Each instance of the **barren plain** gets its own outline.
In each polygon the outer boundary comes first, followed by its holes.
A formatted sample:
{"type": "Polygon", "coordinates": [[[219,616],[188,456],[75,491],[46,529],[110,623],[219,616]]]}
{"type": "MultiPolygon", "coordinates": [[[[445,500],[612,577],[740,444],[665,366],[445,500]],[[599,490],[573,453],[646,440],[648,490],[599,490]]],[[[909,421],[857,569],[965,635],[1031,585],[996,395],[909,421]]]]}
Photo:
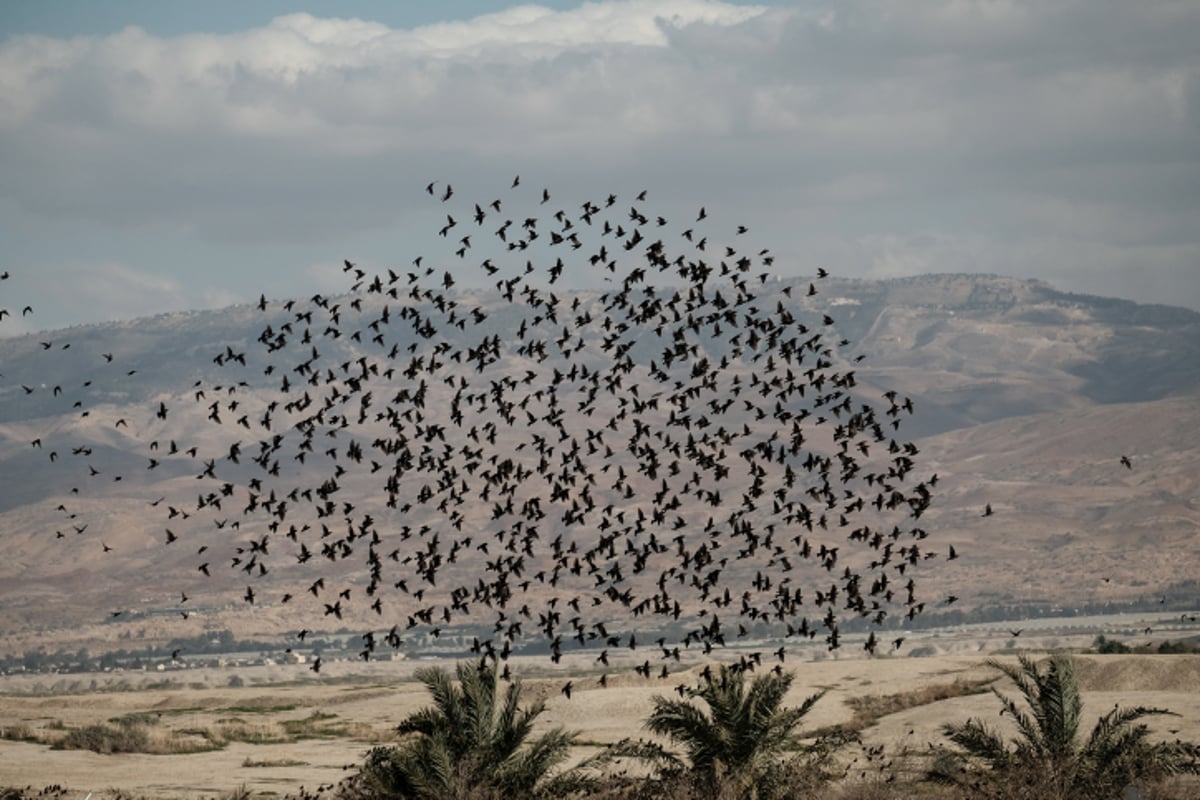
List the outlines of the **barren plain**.
{"type": "MultiPolygon", "coordinates": [[[[330,664],[328,676],[317,680],[303,667],[251,668],[237,671],[245,686],[229,687],[229,670],[204,670],[188,675],[188,684],[104,691],[54,692],[31,676],[0,681],[0,786],[63,785],[80,794],[191,798],[223,794],[243,787],[258,794],[287,794],[339,782],[372,745],[395,741],[391,729],[403,716],[429,704],[428,695],[411,674],[428,661],[330,664]],[[52,738],[63,729],[106,723],[132,714],[146,719],[155,748],[195,746],[197,752],[100,754],[84,750],[53,750],[48,744],[12,740],[13,735],[52,738]]],[[[856,707],[891,696],[910,697],[915,706],[881,716],[862,730],[863,746],[849,746],[836,756],[851,781],[881,776],[862,756],[864,748],[881,745],[896,769],[918,771],[932,748],[946,744],[939,731],[943,724],[978,717],[1004,730],[996,698],[988,691],[928,702],[939,688],[953,694],[957,685],[981,687],[998,673],[985,665],[985,652],[948,655],[880,658],[838,657],[786,665],[797,674],[787,702],[794,705],[821,688],[830,690],[807,717],[802,732],[853,723],[856,707]]],[[[543,659],[517,659],[514,668],[523,678],[526,700],[544,697],[548,706],[538,729],[560,725],[580,732],[588,746],[576,748],[577,759],[621,738],[644,736],[639,723],[651,707],[651,698],[697,679],[699,663],[665,681],[637,679],[628,669],[609,678],[607,689],[597,686],[590,659],[578,655],[552,672],[543,659]],[[558,689],[570,677],[577,687],[568,701],[558,689]]],[[[1200,656],[1083,655],[1077,665],[1084,702],[1085,726],[1114,705],[1167,707],[1181,716],[1151,719],[1156,737],[1200,740],[1200,656]]],[[[951,647],[985,649],[988,640],[959,637],[951,647]]],[[[123,676],[129,687],[154,684],[153,677],[123,676]]]]}

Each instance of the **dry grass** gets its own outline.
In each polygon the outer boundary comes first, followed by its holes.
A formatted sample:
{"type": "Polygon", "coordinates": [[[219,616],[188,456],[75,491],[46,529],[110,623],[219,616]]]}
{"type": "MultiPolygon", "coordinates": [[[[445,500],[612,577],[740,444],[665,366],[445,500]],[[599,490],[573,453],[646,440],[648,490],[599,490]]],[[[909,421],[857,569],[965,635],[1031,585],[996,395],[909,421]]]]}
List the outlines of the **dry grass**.
{"type": "Polygon", "coordinates": [[[245,758],[240,766],[247,768],[271,768],[301,766],[306,766],[307,762],[291,759],[264,759],[260,760],[245,758]]]}
{"type": "MultiPolygon", "coordinates": [[[[205,725],[172,727],[158,714],[139,712],[109,719],[107,723],[95,723],[71,727],[57,721],[36,727],[25,722],[0,727],[0,739],[47,745],[57,750],[89,750],[99,754],[138,753],[158,755],[178,755],[219,750],[234,742],[259,745],[284,745],[308,739],[346,738],[366,743],[378,742],[390,738],[391,732],[381,732],[364,723],[338,719],[336,714],[314,711],[307,717],[299,719],[248,721],[239,717],[221,717],[205,725]]],[[[288,706],[261,711],[265,714],[295,708],[288,706]]]]}
{"type": "Polygon", "coordinates": [[[820,729],[811,733],[815,737],[829,736],[838,733],[858,733],[870,727],[883,717],[910,709],[928,705],[953,698],[985,693],[997,677],[972,680],[957,679],[951,683],[935,684],[903,692],[884,694],[871,694],[849,697],[844,701],[854,713],[848,722],[820,729]]]}

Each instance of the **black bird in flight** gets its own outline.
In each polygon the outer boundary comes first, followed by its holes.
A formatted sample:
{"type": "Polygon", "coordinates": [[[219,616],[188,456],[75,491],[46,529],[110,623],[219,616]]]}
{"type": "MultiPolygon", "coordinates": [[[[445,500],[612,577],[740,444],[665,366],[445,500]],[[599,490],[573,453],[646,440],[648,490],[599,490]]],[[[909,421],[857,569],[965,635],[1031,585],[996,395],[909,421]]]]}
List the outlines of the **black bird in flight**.
{"type": "MultiPolygon", "coordinates": [[[[809,614],[792,632],[837,648],[839,620],[856,616],[878,626],[893,612],[913,617],[924,609],[913,591],[913,576],[937,549],[914,521],[928,508],[936,478],[918,479],[917,448],[894,433],[913,404],[892,392],[882,408],[859,396],[852,367],[818,322],[834,325],[833,314],[815,307],[816,284],[799,303],[769,282],[773,255],[751,243],[753,224],[680,234],[668,226],[681,214],[644,207],[647,191],[635,194],[637,206],[618,214],[615,192],[539,217],[551,190],[496,228],[453,239],[448,234],[464,212],[482,226],[485,203],[466,202],[435,180],[424,187],[432,203],[452,205],[427,263],[414,253],[412,273],[376,273],[343,259],[348,293],[269,303],[260,294],[263,327],[251,354],[225,343],[213,362],[221,378],[199,380],[186,395],[197,411],[155,400],[148,408],[125,411],[120,424],[131,442],[154,421],[182,425],[193,412],[210,427],[192,443],[172,441],[159,473],[186,454],[204,465],[193,486],[163,504],[168,539],[201,538],[199,552],[229,546],[231,568],[249,576],[247,603],[275,588],[271,557],[280,556],[308,571],[288,593],[290,613],[346,617],[367,607],[431,636],[479,614],[494,614],[495,642],[480,643],[481,658],[504,660],[529,636],[544,636],[556,660],[570,644],[635,648],[638,617],[680,630],[677,641],[657,641],[666,659],[691,646],[710,652],[732,638],[809,614]],[[604,279],[600,291],[574,294],[555,286],[574,251],[604,279]],[[480,253],[477,276],[432,266],[466,246],[480,253]],[[803,561],[834,579],[802,597],[798,577],[803,561]],[[852,534],[840,544],[821,535],[843,527],[852,534]],[[260,375],[253,388],[245,370],[249,362],[260,375]],[[348,560],[359,559],[361,573],[352,578],[348,560]],[[808,444],[814,438],[832,441],[833,449],[808,444]]],[[[395,627],[386,642],[402,646],[395,627]]],[[[211,578],[208,560],[195,568],[211,578]]],[[[650,678],[648,659],[637,671],[650,678]]]]}

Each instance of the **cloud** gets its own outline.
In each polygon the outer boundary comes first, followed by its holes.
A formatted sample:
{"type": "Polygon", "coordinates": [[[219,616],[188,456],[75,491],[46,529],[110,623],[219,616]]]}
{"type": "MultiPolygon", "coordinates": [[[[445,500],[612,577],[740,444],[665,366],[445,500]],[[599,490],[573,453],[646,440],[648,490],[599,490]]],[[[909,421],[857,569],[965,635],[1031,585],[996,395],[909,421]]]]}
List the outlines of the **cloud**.
{"type": "MultiPolygon", "coordinates": [[[[434,179],[475,184],[478,195],[505,188],[514,173],[573,199],[650,187],[669,211],[706,203],[770,235],[781,271],[812,272],[821,260],[836,259],[849,274],[898,274],[927,267],[1027,275],[1051,270],[1076,291],[1123,286],[1137,297],[1200,305],[1200,281],[1173,259],[1192,259],[1198,240],[1191,220],[1200,215],[1200,6],[1168,0],[1132,4],[1115,0],[840,0],[771,7],[698,0],[611,1],[560,11],[527,4],[464,21],[401,30],[370,21],[292,14],[235,34],[156,37],[134,27],[109,36],[65,39],[19,36],[0,41],[0,201],[24,236],[63,241],[83,229],[106,231],[111,262],[145,264],[122,239],[174,243],[177,250],[254,254],[262,279],[343,253],[386,261],[385,247],[410,241],[398,233],[423,220],[423,184],[434,179]],[[1156,272],[1152,282],[1118,279],[1140,265],[1156,272]],[[1030,253],[1056,263],[1030,266],[1030,253]],[[1102,254],[1100,269],[1081,254],[1102,254]]],[[[244,268],[213,266],[212,279],[243,295],[251,292],[244,268]]],[[[191,292],[191,279],[163,253],[163,270],[191,292]]]]}

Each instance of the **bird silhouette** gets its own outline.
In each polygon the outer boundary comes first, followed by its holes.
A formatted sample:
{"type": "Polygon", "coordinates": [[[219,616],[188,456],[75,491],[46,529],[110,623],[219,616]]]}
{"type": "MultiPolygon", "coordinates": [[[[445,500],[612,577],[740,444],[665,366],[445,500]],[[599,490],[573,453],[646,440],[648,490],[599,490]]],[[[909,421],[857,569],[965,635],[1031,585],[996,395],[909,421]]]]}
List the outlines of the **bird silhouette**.
{"type": "MultiPolygon", "coordinates": [[[[166,545],[185,538],[201,546],[196,571],[212,579],[222,547],[249,603],[266,606],[283,574],[300,576],[283,597],[308,624],[388,617],[430,636],[493,614],[493,637],[479,655],[505,661],[528,637],[542,637],[555,661],[572,648],[600,648],[637,647],[639,626],[672,633],[655,643],[664,661],[677,661],[689,647],[708,651],[772,627],[838,647],[845,617],[878,626],[890,615],[922,613],[911,578],[934,551],[916,521],[931,504],[936,477],[920,479],[917,447],[895,433],[914,402],[893,392],[871,397],[840,350],[849,340],[829,337],[836,307],[818,308],[812,281],[803,299],[770,278],[774,256],[755,241],[758,225],[721,226],[701,205],[692,230],[671,228],[689,212],[651,209],[644,189],[625,204],[614,191],[566,208],[547,187],[519,214],[520,191],[509,200],[462,200],[447,181],[422,187],[438,213],[436,252],[412,257],[412,272],[373,271],[347,258],[332,268],[348,284],[345,293],[272,301],[273,286],[247,308],[262,319],[259,335],[249,344],[223,343],[192,388],[127,412],[113,425],[133,442],[154,436],[150,469],[188,474],[189,488],[152,507],[167,518],[166,545]],[[600,276],[595,292],[560,289],[576,263],[600,276]],[[191,443],[182,433],[195,419],[207,427],[191,443]],[[450,236],[460,219],[476,222],[471,234],[450,236]],[[489,208],[506,220],[483,226],[489,208]]],[[[668,665],[643,662],[639,675],[669,677],[668,665]]],[[[121,364],[113,372],[131,379],[141,365],[121,364]]],[[[401,647],[396,630],[377,644],[401,647]]]]}

